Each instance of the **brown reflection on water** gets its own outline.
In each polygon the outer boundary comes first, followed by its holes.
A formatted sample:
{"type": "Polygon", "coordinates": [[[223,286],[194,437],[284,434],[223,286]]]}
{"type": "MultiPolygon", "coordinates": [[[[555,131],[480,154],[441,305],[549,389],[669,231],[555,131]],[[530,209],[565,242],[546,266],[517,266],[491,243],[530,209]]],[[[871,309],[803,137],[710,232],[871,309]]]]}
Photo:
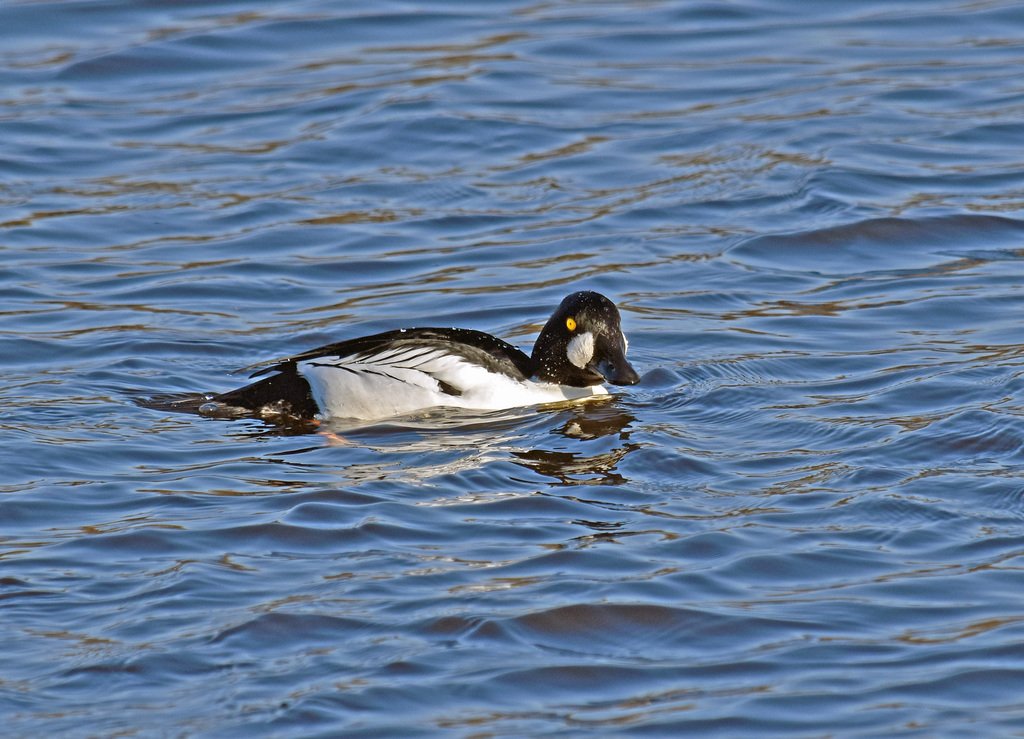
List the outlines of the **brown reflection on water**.
{"type": "Polygon", "coordinates": [[[910,644],[923,645],[948,644],[971,638],[1024,622],[1024,616],[1003,618],[985,619],[968,623],[953,631],[947,630],[930,634],[921,630],[915,630],[907,631],[894,637],[898,641],[910,644]]]}
{"type": "Polygon", "coordinates": [[[477,51],[523,40],[530,38],[530,34],[523,32],[509,32],[485,36],[477,40],[465,42],[457,42],[442,44],[415,44],[380,46],[371,46],[364,49],[367,54],[421,54],[436,53],[458,55],[463,55],[473,51],[477,51]]]}

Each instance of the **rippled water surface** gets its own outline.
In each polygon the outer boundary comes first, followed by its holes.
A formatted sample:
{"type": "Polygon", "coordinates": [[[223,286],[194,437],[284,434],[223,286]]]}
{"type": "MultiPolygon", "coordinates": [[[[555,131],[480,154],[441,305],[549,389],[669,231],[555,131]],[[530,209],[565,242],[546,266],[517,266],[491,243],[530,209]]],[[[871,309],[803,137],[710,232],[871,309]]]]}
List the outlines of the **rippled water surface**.
{"type": "Polygon", "coordinates": [[[0,639],[0,707],[8,736],[572,736],[577,735],[990,736],[1024,732],[1024,147],[1024,9],[1016,2],[582,1],[346,2],[11,1],[0,6],[0,333],[0,639]],[[641,384],[603,401],[475,415],[441,411],[325,433],[283,433],[256,420],[218,420],[139,407],[140,395],[228,390],[245,380],[233,370],[339,339],[409,325],[457,325],[489,331],[528,349],[553,306],[575,289],[598,289],[619,303],[641,384]]]}

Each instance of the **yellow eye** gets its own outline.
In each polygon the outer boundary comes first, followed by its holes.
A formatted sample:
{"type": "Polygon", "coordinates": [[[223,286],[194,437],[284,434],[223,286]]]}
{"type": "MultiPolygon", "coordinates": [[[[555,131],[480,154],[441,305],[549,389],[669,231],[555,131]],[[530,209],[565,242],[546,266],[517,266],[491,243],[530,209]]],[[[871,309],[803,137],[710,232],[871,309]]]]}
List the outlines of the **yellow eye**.
{"type": "Polygon", "coordinates": [[[573,317],[569,317],[566,321],[566,326],[569,331],[574,331],[577,326],[575,319],[573,317]]]}

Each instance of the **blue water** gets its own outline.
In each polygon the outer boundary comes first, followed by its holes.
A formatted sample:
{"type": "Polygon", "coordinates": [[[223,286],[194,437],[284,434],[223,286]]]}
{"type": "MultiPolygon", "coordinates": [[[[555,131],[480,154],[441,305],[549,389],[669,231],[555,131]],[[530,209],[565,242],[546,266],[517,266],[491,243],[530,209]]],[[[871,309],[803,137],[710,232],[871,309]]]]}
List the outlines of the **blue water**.
{"type": "Polygon", "coordinates": [[[808,736],[1001,736],[1024,732],[1024,158],[1024,9],[1016,2],[521,2],[15,2],[0,5],[0,451],[0,702],[5,736],[808,736]],[[336,435],[291,433],[254,420],[213,419],[140,407],[141,396],[224,391],[245,382],[244,367],[340,339],[410,325],[456,325],[489,331],[527,349],[555,304],[575,289],[597,289],[618,302],[641,384],[599,402],[478,414],[440,411],[373,424],[333,424],[336,435]]]}

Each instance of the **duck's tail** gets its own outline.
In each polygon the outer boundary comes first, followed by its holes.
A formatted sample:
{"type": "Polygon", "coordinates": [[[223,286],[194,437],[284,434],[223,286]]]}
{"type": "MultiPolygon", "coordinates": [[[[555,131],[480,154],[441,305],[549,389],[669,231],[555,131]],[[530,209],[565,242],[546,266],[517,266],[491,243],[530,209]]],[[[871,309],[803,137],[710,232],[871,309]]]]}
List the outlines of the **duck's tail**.
{"type": "Polygon", "coordinates": [[[299,374],[294,366],[283,366],[279,372],[237,389],[213,396],[211,401],[225,406],[244,409],[262,415],[288,415],[301,418],[312,418],[318,411],[308,382],[299,374]]]}
{"type": "Polygon", "coordinates": [[[276,373],[240,388],[219,394],[182,394],[155,396],[135,399],[138,404],[147,408],[164,411],[190,413],[219,418],[235,418],[254,415],[263,418],[312,419],[318,411],[308,383],[293,366],[283,365],[276,373]]]}

